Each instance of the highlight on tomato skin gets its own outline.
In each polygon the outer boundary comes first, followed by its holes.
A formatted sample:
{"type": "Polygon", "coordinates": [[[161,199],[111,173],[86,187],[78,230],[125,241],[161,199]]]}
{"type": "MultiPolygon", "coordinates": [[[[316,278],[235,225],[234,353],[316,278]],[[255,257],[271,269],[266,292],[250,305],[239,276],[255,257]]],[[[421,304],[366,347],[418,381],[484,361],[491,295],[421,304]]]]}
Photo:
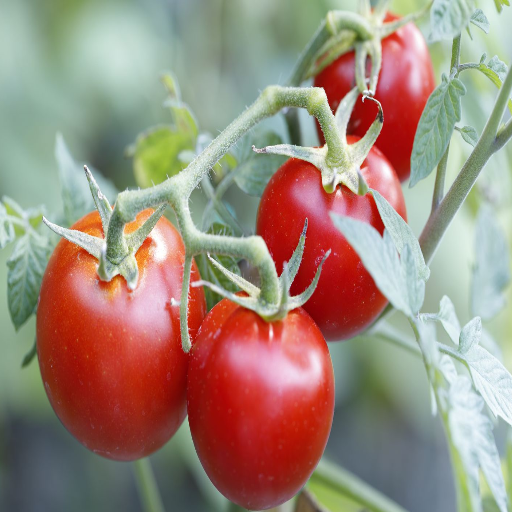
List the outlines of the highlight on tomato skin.
{"type": "MultiPolygon", "coordinates": [[[[382,40],[382,65],[374,98],[380,101],[384,114],[384,125],[376,143],[377,147],[383,152],[391,163],[401,182],[406,181],[410,175],[410,160],[417,126],[426,103],[435,86],[435,77],[432,62],[425,39],[418,28],[412,22],[405,25],[382,40]]],[[[341,100],[355,85],[355,55],[353,51],[342,55],[318,74],[314,80],[314,86],[324,88],[331,107],[335,112],[341,100]]],[[[347,128],[349,134],[363,137],[375,118],[377,107],[371,102],[362,102],[358,99],[347,128]]],[[[388,12],[384,21],[392,21],[400,18],[388,12]]],[[[323,134],[317,122],[317,130],[322,145],[324,141],[323,134]]]]}
{"type": "MultiPolygon", "coordinates": [[[[322,188],[320,171],[310,163],[295,159],[289,159],[278,169],[269,182],[261,198],[256,219],[256,233],[265,240],[278,271],[282,271],[283,263],[290,259],[306,218],[309,220],[303,259],[291,288],[292,294],[298,294],[304,291],[314,277],[319,262],[327,250],[331,249],[331,254],[324,264],[316,290],[304,307],[316,323],[327,341],[332,341],[348,339],[363,331],[374,321],[387,305],[387,300],[380,292],[356,253],[336,227],[329,216],[330,212],[352,217],[370,224],[382,234],[384,227],[374,200],[370,193],[360,197],[341,185],[331,195],[322,188]]],[[[361,172],[369,187],[381,193],[403,218],[407,219],[405,203],[400,183],[391,165],[382,152],[374,146],[362,166],[361,172]]],[[[350,145],[359,139],[348,135],[347,139],[350,145]]]]}
{"type": "Polygon", "coordinates": [[[327,345],[320,331],[308,314],[301,307],[292,311],[281,321],[266,322],[255,313],[224,299],[211,310],[202,324],[192,350],[188,375],[187,403],[191,433],[198,456],[209,478],[221,493],[234,503],[251,510],[262,510],[277,506],[287,501],[297,494],[312,474],[324,451],[330,431],[334,412],[334,373],[327,345]]]}
{"type": "MultiPolygon", "coordinates": [[[[177,430],[186,416],[186,378],[189,356],[182,351],[179,321],[179,307],[170,305],[171,297],[180,297],[185,249],[180,234],[166,218],[162,217],[136,254],[140,274],[137,289],[130,291],[124,278],[118,276],[109,282],[100,281],[97,275],[97,260],[81,248],[63,239],[54,250],[43,278],[37,314],[37,353],[44,387],[54,411],[68,431],[88,449],[106,458],[127,461],[145,457],[163,446],[177,430]]],[[[206,313],[203,288],[190,287],[189,324],[190,334],[194,338],[206,313]]],[[[97,236],[103,236],[99,212],[92,212],[78,221],[72,228],[97,236]]],[[[144,210],[125,230],[131,233],[150,216],[152,210],[144,210]]],[[[192,282],[200,277],[194,262],[192,273],[192,282]]]]}

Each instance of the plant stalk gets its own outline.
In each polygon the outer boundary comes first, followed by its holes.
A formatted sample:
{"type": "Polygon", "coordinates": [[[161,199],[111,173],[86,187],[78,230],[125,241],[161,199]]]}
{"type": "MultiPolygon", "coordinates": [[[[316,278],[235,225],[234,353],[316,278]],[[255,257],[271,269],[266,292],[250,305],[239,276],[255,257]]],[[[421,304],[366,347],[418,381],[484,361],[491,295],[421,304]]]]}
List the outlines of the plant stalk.
{"type": "Polygon", "coordinates": [[[149,459],[147,458],[136,460],[133,464],[136,479],[137,487],[144,512],[164,512],[164,508],[163,505],[149,459]]]}

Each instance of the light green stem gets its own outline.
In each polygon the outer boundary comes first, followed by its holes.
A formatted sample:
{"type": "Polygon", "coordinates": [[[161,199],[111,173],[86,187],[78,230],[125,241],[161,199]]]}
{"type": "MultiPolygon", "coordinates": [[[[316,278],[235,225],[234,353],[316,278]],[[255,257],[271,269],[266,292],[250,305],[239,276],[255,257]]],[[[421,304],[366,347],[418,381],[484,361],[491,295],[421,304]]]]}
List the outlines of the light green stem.
{"type": "Polygon", "coordinates": [[[144,512],[164,512],[163,504],[158,490],[153,472],[148,458],[136,460],[133,464],[137,486],[144,512]]]}
{"type": "Polygon", "coordinates": [[[406,512],[406,510],[385,496],[345,469],[322,460],[312,476],[310,481],[324,484],[338,491],[345,496],[355,501],[366,509],[371,512],[406,512]]]}

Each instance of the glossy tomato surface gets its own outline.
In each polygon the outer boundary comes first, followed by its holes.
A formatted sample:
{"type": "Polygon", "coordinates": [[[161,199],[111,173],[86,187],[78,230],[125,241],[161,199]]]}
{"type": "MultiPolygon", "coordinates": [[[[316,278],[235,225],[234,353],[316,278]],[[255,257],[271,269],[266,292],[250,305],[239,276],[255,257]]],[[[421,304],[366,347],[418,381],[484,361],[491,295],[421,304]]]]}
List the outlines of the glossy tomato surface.
{"type": "MultiPolygon", "coordinates": [[[[110,282],[99,281],[96,271],[98,261],[79,247],[65,240],[60,241],[51,257],[43,278],[37,316],[37,351],[43,384],[53,409],[67,430],[85,446],[97,454],[116,460],[134,460],[148,455],[162,446],[176,431],[186,416],[186,377],[189,357],[182,351],[179,322],[179,308],[170,305],[170,298],[180,296],[184,258],[184,247],[180,235],[168,220],[162,217],[136,254],[139,271],[139,281],[135,291],[130,291],[124,278],[117,276],[110,282]]],[[[195,335],[206,312],[204,294],[201,288],[191,288],[189,313],[191,336],[195,335]]],[[[80,219],[72,228],[97,236],[103,236],[99,213],[93,212],[80,219]]],[[[152,211],[146,210],[138,215],[137,219],[126,227],[126,232],[132,232],[148,218],[152,211]]],[[[198,270],[194,263],[192,279],[198,279],[198,270]]]]}
{"type": "Polygon", "coordinates": [[[334,374],[328,349],[321,333],[308,314],[300,308],[290,312],[284,320],[268,323],[255,313],[240,307],[225,299],[213,308],[201,326],[191,353],[188,378],[188,403],[189,423],[196,451],[207,474],[219,491],[232,501],[250,510],[260,510],[274,507],[292,498],[303,486],[315,468],[324,450],[331,428],[334,405],[334,374]]]}
{"type": "MultiPolygon", "coordinates": [[[[381,312],[387,303],[354,250],[334,225],[329,214],[333,212],[363,221],[373,226],[382,234],[384,227],[373,198],[370,194],[360,197],[341,185],[331,194],[324,191],[319,170],[311,164],[297,159],[289,159],[272,177],[262,196],[257,215],[256,233],[263,237],[276,264],[278,272],[282,271],[283,263],[289,260],[298,243],[306,217],[309,221],[303,259],[291,290],[293,294],[302,293],[311,282],[326,251],[331,249],[331,253],[324,265],[317,288],[304,307],[315,321],[328,341],[348,339],[363,331],[381,312]]],[[[399,181],[393,169],[383,154],[374,146],[363,164],[361,171],[369,187],[380,192],[401,216],[406,219],[405,202],[399,181]]],[[[348,142],[353,143],[358,139],[349,135],[348,142]]]]}
{"type": "MultiPolygon", "coordinates": [[[[410,161],[416,129],[424,107],[435,86],[433,67],[426,43],[420,31],[413,23],[408,23],[382,41],[382,64],[375,96],[382,104],[384,115],[384,125],[376,143],[390,161],[401,181],[408,179],[410,174],[410,161]]],[[[341,56],[315,77],[314,85],[324,88],[331,107],[335,112],[341,100],[355,85],[355,57],[353,51],[341,56]]],[[[377,107],[373,102],[367,101],[363,103],[358,99],[348,126],[348,133],[363,137],[377,115],[377,107]]],[[[394,20],[398,17],[388,13],[386,21],[394,20]]],[[[324,141],[323,134],[317,124],[320,140],[324,141]]]]}

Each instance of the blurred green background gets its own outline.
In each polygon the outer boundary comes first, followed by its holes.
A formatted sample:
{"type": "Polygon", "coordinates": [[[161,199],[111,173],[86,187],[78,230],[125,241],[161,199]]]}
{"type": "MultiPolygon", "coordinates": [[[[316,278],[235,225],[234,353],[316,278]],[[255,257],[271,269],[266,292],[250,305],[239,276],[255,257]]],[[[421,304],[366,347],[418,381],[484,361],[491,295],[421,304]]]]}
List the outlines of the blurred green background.
{"type": "MultiPolygon", "coordinates": [[[[158,76],[165,70],[172,70],[180,82],[183,98],[196,114],[201,128],[217,134],[271,83],[284,84],[297,57],[329,8],[355,9],[355,1],[306,0],[0,0],[0,195],[9,195],[26,207],[43,203],[55,211],[61,207],[57,168],[53,154],[56,132],[62,132],[75,158],[103,171],[121,189],[134,184],[131,160],[124,158],[124,150],[145,128],[166,120],[162,105],[165,95],[158,76]]],[[[449,460],[439,420],[431,417],[427,382],[422,362],[396,348],[373,340],[360,339],[330,346],[336,369],[337,407],[327,454],[411,511],[454,511],[454,497],[449,460]]],[[[11,249],[0,252],[0,511],[74,511],[141,510],[130,465],[107,461],[85,450],[66,432],[52,412],[41,384],[37,362],[21,371],[21,360],[33,343],[35,326],[33,319],[16,334],[8,316],[6,293],[6,262],[11,249]]],[[[452,297],[462,322],[469,320],[469,297],[471,266],[474,259],[474,217],[479,194],[472,194],[468,205],[458,214],[433,262],[424,310],[435,311],[443,294],[452,297]]],[[[226,504],[207,481],[198,464],[185,426],[167,446],[152,458],[167,509],[175,511],[223,510],[226,504]]],[[[510,63],[512,53],[511,8],[498,17],[491,0],[482,5],[491,23],[490,36],[473,27],[473,42],[465,34],[461,61],[478,61],[484,50],[510,63]]],[[[494,201],[502,205],[500,219],[510,235],[511,216],[510,148],[490,161],[480,181],[497,194],[494,201]]],[[[464,75],[469,94],[463,100],[463,124],[472,124],[480,133],[497,91],[484,77],[464,75]]],[[[410,223],[418,235],[430,210],[433,176],[410,190],[405,188],[410,223]]],[[[510,305],[488,327],[504,351],[508,369],[512,368],[512,309],[510,305]]],[[[258,202],[232,189],[227,196],[250,229],[258,202]]],[[[449,180],[455,175],[471,148],[455,133],[449,164],[449,180]]],[[[450,45],[438,43],[431,48],[438,82],[449,67],[450,45]]],[[[392,10],[404,14],[420,8],[425,1],[394,0],[392,10]]],[[[301,114],[308,144],[316,144],[312,120],[301,114]]],[[[277,117],[267,124],[285,135],[284,121],[277,117]]],[[[428,35],[428,20],[420,20],[420,28],[428,35]]],[[[497,434],[502,447],[503,435],[501,424],[497,434]]]]}

